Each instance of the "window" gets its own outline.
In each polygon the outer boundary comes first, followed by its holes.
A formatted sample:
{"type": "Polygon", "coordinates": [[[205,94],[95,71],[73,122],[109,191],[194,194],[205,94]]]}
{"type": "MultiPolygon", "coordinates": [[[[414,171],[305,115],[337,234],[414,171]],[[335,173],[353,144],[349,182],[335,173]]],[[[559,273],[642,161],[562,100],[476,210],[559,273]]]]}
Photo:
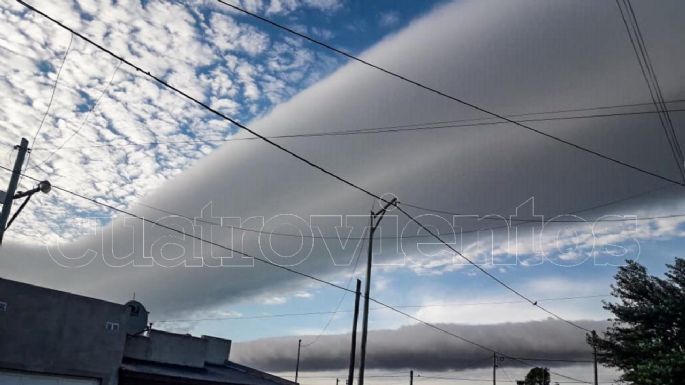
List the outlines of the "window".
{"type": "Polygon", "coordinates": [[[113,322],[111,322],[107,321],[105,329],[108,331],[113,332],[117,332],[119,329],[119,323],[113,322]]]}

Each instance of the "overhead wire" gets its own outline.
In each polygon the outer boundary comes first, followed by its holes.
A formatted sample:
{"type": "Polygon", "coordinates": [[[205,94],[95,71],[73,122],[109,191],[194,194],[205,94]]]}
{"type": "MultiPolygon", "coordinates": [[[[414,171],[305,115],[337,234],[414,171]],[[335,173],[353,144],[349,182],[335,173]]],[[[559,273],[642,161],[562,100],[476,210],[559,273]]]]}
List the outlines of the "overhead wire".
{"type": "MultiPolygon", "coordinates": [[[[340,236],[286,233],[226,224],[197,217],[191,217],[178,212],[157,207],[139,202],[134,204],[169,215],[186,219],[195,223],[201,223],[216,227],[255,233],[261,235],[313,239],[326,239],[341,240],[340,236]]],[[[526,219],[497,217],[493,215],[476,215],[469,219],[486,220],[503,220],[507,223],[498,226],[479,228],[468,230],[440,232],[440,235],[461,235],[500,229],[507,227],[517,227],[522,225],[542,223],[543,218],[532,218],[526,219]]],[[[599,218],[583,219],[550,219],[543,224],[556,223],[585,223],[608,222],[632,222],[685,217],[685,213],[669,214],[642,217],[628,216],[624,218],[605,218],[611,214],[599,218]]],[[[575,215],[585,212],[595,210],[617,204],[659,191],[672,186],[667,185],[635,194],[564,214],[558,214],[554,218],[563,215],[575,215]]],[[[394,236],[379,236],[380,239],[416,239],[433,238],[428,234],[410,234],[394,236]]],[[[403,205],[426,211],[465,217],[465,214],[429,208],[407,203],[403,205]]],[[[364,240],[369,239],[363,236],[357,237],[350,236],[343,239],[348,240],[364,240]]]]}
{"type": "Polygon", "coordinates": [[[546,308],[542,306],[536,301],[527,297],[519,291],[503,281],[472,260],[471,259],[448,243],[443,241],[433,230],[419,221],[413,216],[405,211],[401,206],[397,205],[396,209],[404,214],[411,221],[438,240],[444,245],[471,265],[484,274],[519,297],[552,316],[574,327],[589,333],[592,331],[572,321],[566,319],[546,308]]]}
{"type": "Polygon", "coordinates": [[[223,0],[216,0],[216,1],[237,11],[262,21],[282,30],[339,54],[351,60],[355,61],[393,77],[427,91],[498,119],[502,120],[566,145],[595,156],[659,179],[665,180],[681,186],[685,186],[685,182],[680,182],[656,173],[628,163],[585,147],[543,131],[524,124],[500,114],[479,106],[460,98],[451,95],[425,84],[411,79],[405,76],[387,69],[378,65],[335,47],[303,33],[299,32],[272,20],[254,13],[234,4],[229,3],[223,0]]]}
{"type": "MultiPolygon", "coordinates": [[[[160,227],[188,238],[194,239],[230,252],[236,253],[274,267],[318,282],[333,287],[349,292],[354,293],[354,291],[342,286],[310,274],[285,266],[249,254],[212,241],[193,234],[190,234],[182,230],[153,221],[112,205],[87,196],[53,184],[51,189],[53,189],[106,208],[113,211],[135,218],[150,225],[160,227]]],[[[369,300],[379,305],[413,320],[419,323],[477,347],[497,354],[506,357],[525,363],[523,360],[517,359],[512,356],[496,350],[492,348],[464,337],[398,309],[370,296],[369,300]]],[[[39,179],[20,172],[18,173],[27,178],[38,182],[39,179]]],[[[15,171],[7,167],[0,165],[0,168],[14,174],[15,171]]],[[[574,378],[558,374],[561,376],[572,379],[574,378]]]]}
{"type": "MultiPolygon", "coordinates": [[[[340,130],[320,132],[307,132],[267,136],[271,139],[287,139],[348,136],[353,135],[370,135],[392,133],[403,133],[430,130],[441,130],[451,128],[485,126],[507,124],[507,122],[493,121],[493,117],[483,119],[473,119],[423,123],[340,130]],[[474,122],[470,123],[452,124],[460,122],[474,122]]],[[[113,143],[116,141],[85,146],[68,147],[64,149],[139,147],[207,143],[228,143],[260,140],[256,137],[239,137],[232,136],[223,138],[210,138],[164,141],[113,143]]],[[[652,114],[659,114],[654,111],[630,111],[613,113],[529,119],[521,119],[520,122],[538,122],[601,118],[629,116],[652,114]]],[[[58,148],[40,147],[34,150],[55,150],[58,148]]],[[[549,114],[558,112],[539,112],[525,115],[549,114]]],[[[685,108],[678,108],[670,110],[674,112],[683,112],[685,108]]],[[[668,103],[679,103],[685,100],[675,100],[668,103]]],[[[519,115],[507,115],[511,116],[521,116],[519,115]]],[[[597,107],[592,110],[602,107],[597,107]]]]}
{"type": "MultiPolygon", "coordinates": [[[[243,320],[309,316],[336,314],[339,313],[351,313],[355,310],[339,310],[339,306],[337,309],[330,311],[318,311],[310,312],[248,315],[209,317],[200,318],[170,319],[157,320],[154,322],[173,323],[199,322],[212,321],[220,321],[243,320]]],[[[490,301],[488,302],[469,302],[453,303],[431,304],[415,305],[409,304],[405,305],[401,304],[395,304],[391,307],[398,308],[419,308],[440,307],[473,306],[487,306],[525,303],[525,301],[490,301]]],[[[591,299],[612,297],[609,293],[600,295],[577,296],[571,297],[562,297],[542,298],[537,300],[541,302],[550,301],[561,301],[583,299],[591,299]]],[[[376,307],[369,309],[373,311],[384,310],[390,310],[385,307],[376,307]]]]}
{"type": "MultiPolygon", "coordinates": [[[[61,62],[60,66],[56,75],[55,81],[52,88],[49,100],[45,113],[44,113],[39,126],[35,132],[31,141],[31,145],[34,145],[38,136],[42,129],[46,119],[49,114],[59,82],[60,77],[70,51],[72,45],[74,34],[70,32],[70,39],[66,50],[61,62]]],[[[24,167],[24,171],[28,170],[29,165],[31,157],[31,151],[29,151],[27,156],[26,163],[24,167]]]]}
{"type": "MultiPolygon", "coordinates": [[[[266,137],[236,120],[224,114],[146,70],[99,44],[63,23],[21,0],[16,1],[21,4],[64,29],[69,31],[97,48],[149,77],[159,84],[175,92],[219,117],[232,123],[238,127],[261,139],[265,142],[313,168],[344,184],[378,200],[388,203],[385,199],[366,188],[346,179],[266,137]]],[[[425,89],[448,98],[477,110],[517,125],[581,150],[632,169],[681,186],[685,184],[613,158],[583,147],[539,130],[530,127],[447,94],[389,71],[348,54],[344,53],[354,59],[425,89]]],[[[556,318],[562,320],[568,324],[589,333],[589,330],[541,306],[536,302],[530,299],[478,265],[462,253],[458,251],[442,238],[404,210],[399,203],[394,206],[413,222],[433,236],[435,239],[492,279],[518,296],[556,318]]],[[[161,224],[157,224],[170,229],[174,228],[161,224]]],[[[145,218],[137,216],[138,219],[149,221],[145,218]]],[[[120,210],[110,205],[113,209],[120,210]]],[[[229,3],[218,0],[225,4],[229,3]]],[[[320,282],[319,278],[314,278],[320,282]]],[[[93,198],[83,197],[87,199],[93,198]]]]}
{"type": "Polygon", "coordinates": [[[663,96],[645,43],[638,22],[631,4],[629,0],[623,0],[623,8],[621,5],[621,0],[616,0],[620,15],[625,27],[631,44],[635,54],[641,71],[660,122],[663,129],[677,167],[684,181],[685,181],[685,166],[681,147],[666,105],[663,100],[663,96]]]}
{"type": "MultiPolygon", "coordinates": [[[[343,302],[347,295],[349,291],[344,291],[341,296],[334,311],[331,314],[327,322],[324,326],[321,331],[313,340],[302,345],[303,348],[309,347],[317,342],[329,327],[335,317],[339,312],[343,302]]],[[[356,273],[361,256],[361,251],[365,248],[359,244],[358,244],[356,252],[357,251],[353,268],[352,273],[346,285],[346,288],[349,289],[352,282],[356,273]]]]}
{"type": "Polygon", "coordinates": [[[73,130],[72,134],[65,140],[56,148],[51,151],[46,157],[37,164],[27,169],[27,171],[39,167],[44,164],[48,161],[58,152],[63,149],[66,144],[76,135],[79,134],[89,119],[94,110],[96,109],[100,101],[110,87],[118,71],[122,61],[119,61],[116,66],[108,82],[103,89],[93,105],[89,109],[87,113],[77,129],[73,130]]]}

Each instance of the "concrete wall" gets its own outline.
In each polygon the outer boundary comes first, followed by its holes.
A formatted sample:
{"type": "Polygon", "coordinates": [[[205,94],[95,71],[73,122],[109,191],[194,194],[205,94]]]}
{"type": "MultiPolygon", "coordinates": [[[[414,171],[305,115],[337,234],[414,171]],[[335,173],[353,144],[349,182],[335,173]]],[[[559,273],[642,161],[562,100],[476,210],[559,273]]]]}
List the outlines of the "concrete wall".
{"type": "Polygon", "coordinates": [[[206,357],[205,361],[211,364],[222,365],[229,359],[231,344],[231,340],[224,339],[216,337],[206,336],[203,335],[202,338],[207,341],[207,350],[206,357]]]}
{"type": "Polygon", "coordinates": [[[151,330],[147,336],[129,336],[126,344],[125,357],[168,364],[179,365],[200,368],[204,367],[207,348],[207,341],[202,339],[186,335],[172,333],[156,330],[151,330]]]}
{"type": "Polygon", "coordinates": [[[118,369],[122,359],[126,337],[127,307],[122,305],[48,289],[0,278],[0,301],[7,304],[4,312],[0,311],[0,368],[42,373],[70,375],[91,377],[100,379],[103,385],[116,385],[118,369]],[[118,330],[108,330],[106,326],[108,322],[118,324],[118,330]]]}
{"type": "Polygon", "coordinates": [[[128,336],[124,353],[124,357],[140,360],[200,368],[204,367],[206,363],[223,365],[229,357],[231,341],[214,337],[204,336],[200,338],[187,335],[171,333],[158,330],[152,330],[146,335],[128,336]]]}

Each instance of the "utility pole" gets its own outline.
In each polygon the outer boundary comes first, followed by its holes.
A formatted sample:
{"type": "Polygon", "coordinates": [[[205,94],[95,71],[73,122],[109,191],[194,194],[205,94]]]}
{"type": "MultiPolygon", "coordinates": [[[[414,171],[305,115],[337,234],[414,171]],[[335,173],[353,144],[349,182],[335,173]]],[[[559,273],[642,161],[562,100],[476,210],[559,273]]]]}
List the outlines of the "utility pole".
{"type": "Polygon", "coordinates": [[[597,351],[597,334],[595,330],[592,330],[592,343],[593,347],[594,365],[594,385],[598,385],[598,372],[597,351]]]}
{"type": "Polygon", "coordinates": [[[409,385],[413,385],[413,382],[414,374],[413,370],[410,370],[410,381],[409,385]]]}
{"type": "Polygon", "coordinates": [[[339,378],[336,378],[336,385],[339,385],[339,378]]]}
{"type": "Polygon", "coordinates": [[[493,352],[493,385],[496,385],[496,377],[497,359],[497,353],[495,352],[493,352]]]}
{"type": "Polygon", "coordinates": [[[13,170],[7,190],[4,194],[2,210],[0,214],[0,244],[1,244],[7,225],[15,193],[21,173],[22,168],[25,156],[28,150],[28,140],[22,137],[20,145],[15,147],[18,151],[13,170]]]}
{"type": "Polygon", "coordinates": [[[352,331],[351,344],[350,357],[349,370],[347,382],[347,385],[353,385],[354,370],[355,362],[356,349],[357,331],[357,327],[359,311],[359,306],[361,291],[361,280],[357,279],[356,282],[356,287],[355,298],[354,311],[352,331]]]}
{"type": "Polygon", "coordinates": [[[364,298],[364,308],[362,328],[360,365],[359,372],[359,380],[358,385],[364,385],[364,378],[366,351],[368,328],[369,304],[369,298],[372,266],[373,246],[373,242],[374,234],[389,206],[394,205],[397,199],[393,198],[391,201],[386,203],[384,207],[377,212],[370,211],[370,227],[368,237],[368,250],[366,276],[364,298]]]}
{"type": "Polygon", "coordinates": [[[302,340],[300,338],[298,341],[297,359],[296,363],[295,382],[296,384],[298,381],[299,368],[300,358],[301,344],[302,340]]]}

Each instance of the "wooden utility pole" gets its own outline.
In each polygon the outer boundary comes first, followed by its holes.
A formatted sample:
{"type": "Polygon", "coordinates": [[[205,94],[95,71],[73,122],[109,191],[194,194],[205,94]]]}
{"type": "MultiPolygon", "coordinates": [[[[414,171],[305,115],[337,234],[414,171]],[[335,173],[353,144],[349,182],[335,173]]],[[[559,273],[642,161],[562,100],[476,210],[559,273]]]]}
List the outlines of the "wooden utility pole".
{"type": "Polygon", "coordinates": [[[15,161],[12,175],[10,177],[10,181],[7,189],[4,193],[4,197],[2,197],[2,209],[0,215],[0,245],[4,237],[4,233],[7,227],[7,222],[9,218],[16,190],[21,173],[25,156],[28,150],[28,146],[29,142],[26,138],[22,138],[20,145],[14,147],[18,152],[15,161]]]}
{"type": "Polygon", "coordinates": [[[409,385],[413,385],[413,382],[414,374],[413,370],[410,370],[410,378],[409,385]]]}
{"type": "Polygon", "coordinates": [[[592,336],[593,353],[594,359],[594,385],[598,385],[598,372],[597,351],[597,334],[595,330],[593,330],[591,334],[592,336]]]}
{"type": "Polygon", "coordinates": [[[366,276],[364,298],[364,309],[362,327],[360,364],[359,373],[359,380],[358,385],[364,385],[364,378],[366,351],[368,331],[369,301],[370,288],[372,264],[373,250],[373,242],[374,234],[389,206],[396,204],[396,197],[389,202],[386,203],[384,207],[377,212],[370,211],[370,227],[368,237],[368,250],[366,276]]]}
{"type": "Polygon", "coordinates": [[[301,344],[302,340],[300,338],[298,341],[297,359],[296,363],[295,382],[296,383],[298,382],[299,366],[300,360],[301,344]]]}
{"type": "Polygon", "coordinates": [[[351,342],[350,357],[348,378],[347,381],[347,385],[353,385],[354,370],[356,355],[357,326],[358,322],[359,310],[359,305],[361,293],[361,280],[357,279],[356,284],[355,300],[354,309],[353,321],[351,342]]]}

